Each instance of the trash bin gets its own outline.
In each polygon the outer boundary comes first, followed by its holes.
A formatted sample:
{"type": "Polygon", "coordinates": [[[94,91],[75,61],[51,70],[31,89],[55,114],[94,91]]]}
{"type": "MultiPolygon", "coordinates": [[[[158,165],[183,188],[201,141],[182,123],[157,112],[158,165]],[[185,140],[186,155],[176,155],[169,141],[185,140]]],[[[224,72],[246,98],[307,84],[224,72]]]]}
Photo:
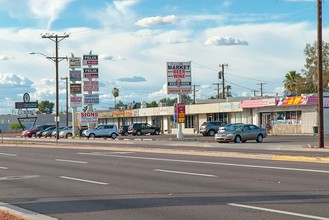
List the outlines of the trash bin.
{"type": "Polygon", "coordinates": [[[318,132],[318,126],[313,126],[313,134],[317,134],[318,132]]]}

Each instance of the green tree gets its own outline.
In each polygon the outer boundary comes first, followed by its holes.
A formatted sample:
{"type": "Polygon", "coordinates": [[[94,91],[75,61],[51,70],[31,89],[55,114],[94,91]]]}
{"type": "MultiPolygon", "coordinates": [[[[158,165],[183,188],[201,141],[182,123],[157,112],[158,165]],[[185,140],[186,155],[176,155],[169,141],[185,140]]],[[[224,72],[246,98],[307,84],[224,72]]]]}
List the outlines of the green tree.
{"type": "Polygon", "coordinates": [[[283,82],[284,86],[284,88],[288,90],[292,94],[300,94],[300,92],[302,89],[302,87],[304,80],[301,75],[302,74],[297,73],[295,70],[291,70],[286,74],[283,82]]]}
{"type": "Polygon", "coordinates": [[[232,97],[231,90],[232,89],[231,85],[227,85],[225,86],[226,92],[226,97],[232,97]]]}
{"type": "Polygon", "coordinates": [[[87,112],[89,108],[87,105],[85,106],[84,106],[82,110],[83,112],[87,112]]]}
{"type": "Polygon", "coordinates": [[[46,101],[42,101],[38,104],[38,108],[41,113],[50,114],[54,113],[53,112],[54,107],[54,103],[51,102],[47,100],[46,101]]]}
{"type": "MultiPolygon", "coordinates": [[[[305,69],[304,71],[303,69],[304,77],[304,82],[301,86],[301,93],[316,93],[317,91],[318,79],[317,68],[318,70],[317,49],[317,42],[312,43],[314,44],[307,44],[304,50],[304,53],[306,57],[306,64],[304,65],[305,69]]],[[[329,76],[329,43],[323,42],[322,45],[322,51],[323,59],[322,61],[323,65],[323,86],[324,88],[328,88],[329,76]]]]}
{"type": "Polygon", "coordinates": [[[165,103],[167,107],[168,106],[175,106],[173,105],[177,102],[177,98],[172,99],[168,98],[164,98],[160,100],[161,103],[165,103]]]}
{"type": "Polygon", "coordinates": [[[158,103],[155,101],[153,101],[150,103],[145,104],[147,105],[147,108],[156,107],[158,107],[158,103]]]}
{"type": "Polygon", "coordinates": [[[22,125],[19,123],[13,123],[15,124],[10,124],[9,126],[10,130],[18,130],[23,129],[22,125]]]}
{"type": "Polygon", "coordinates": [[[119,95],[119,89],[115,87],[114,87],[112,91],[112,94],[115,100],[114,106],[116,106],[116,99],[119,95]]]}

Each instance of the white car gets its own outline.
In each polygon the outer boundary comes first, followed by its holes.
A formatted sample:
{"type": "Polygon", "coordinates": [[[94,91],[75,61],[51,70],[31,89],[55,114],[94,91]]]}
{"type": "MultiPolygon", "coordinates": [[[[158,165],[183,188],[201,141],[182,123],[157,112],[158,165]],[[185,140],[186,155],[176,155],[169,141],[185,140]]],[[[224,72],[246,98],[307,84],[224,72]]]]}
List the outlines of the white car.
{"type": "Polygon", "coordinates": [[[98,125],[96,128],[92,129],[85,130],[82,132],[82,136],[84,136],[88,138],[94,138],[92,139],[99,137],[107,138],[109,137],[113,139],[115,139],[119,134],[117,128],[118,127],[114,124],[105,124],[101,125],[98,125]]]}

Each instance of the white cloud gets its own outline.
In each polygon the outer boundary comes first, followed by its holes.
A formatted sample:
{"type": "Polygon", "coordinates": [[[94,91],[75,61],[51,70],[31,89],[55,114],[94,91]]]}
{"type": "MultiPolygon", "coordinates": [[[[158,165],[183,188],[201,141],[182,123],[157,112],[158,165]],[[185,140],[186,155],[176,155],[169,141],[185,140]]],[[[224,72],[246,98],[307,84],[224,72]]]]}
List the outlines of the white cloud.
{"type": "Polygon", "coordinates": [[[159,17],[161,16],[151,17],[144,18],[142,19],[137,21],[135,24],[139,26],[146,27],[151,27],[156,26],[169,24],[173,24],[177,22],[179,20],[177,16],[173,15],[167,15],[169,16],[159,17]]]}
{"type": "Polygon", "coordinates": [[[189,40],[185,38],[175,38],[177,39],[173,38],[167,38],[166,41],[167,43],[172,44],[183,43],[187,43],[189,40]]]}
{"type": "Polygon", "coordinates": [[[13,56],[1,55],[0,56],[0,60],[7,60],[14,59],[14,57],[13,56]]]}
{"type": "Polygon", "coordinates": [[[213,36],[214,37],[210,37],[205,41],[205,45],[209,46],[210,45],[230,46],[235,45],[248,45],[248,42],[244,40],[229,37],[225,37],[213,36]]]}
{"type": "Polygon", "coordinates": [[[43,19],[47,20],[47,29],[51,29],[50,28],[53,22],[57,19],[59,15],[66,7],[73,0],[58,0],[54,1],[44,0],[29,0],[28,3],[29,6],[31,11],[36,18],[39,19],[43,20],[43,19]]]}

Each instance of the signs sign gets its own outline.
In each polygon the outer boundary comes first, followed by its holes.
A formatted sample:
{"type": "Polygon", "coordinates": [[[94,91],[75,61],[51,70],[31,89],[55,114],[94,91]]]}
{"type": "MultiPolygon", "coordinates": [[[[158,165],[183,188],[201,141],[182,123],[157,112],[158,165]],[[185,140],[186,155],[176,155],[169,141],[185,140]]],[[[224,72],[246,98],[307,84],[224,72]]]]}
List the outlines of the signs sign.
{"type": "Polygon", "coordinates": [[[20,109],[25,108],[25,109],[30,108],[38,108],[38,101],[32,102],[30,102],[30,95],[27,93],[26,92],[23,96],[23,102],[15,102],[15,107],[16,109],[20,109]]]}
{"type": "Polygon", "coordinates": [[[82,112],[78,113],[78,121],[80,121],[80,125],[81,124],[98,123],[98,113],[96,112],[82,112]]]}
{"type": "Polygon", "coordinates": [[[168,88],[167,93],[170,94],[187,93],[191,93],[192,91],[191,78],[191,62],[167,62],[167,86],[168,88]]]}

